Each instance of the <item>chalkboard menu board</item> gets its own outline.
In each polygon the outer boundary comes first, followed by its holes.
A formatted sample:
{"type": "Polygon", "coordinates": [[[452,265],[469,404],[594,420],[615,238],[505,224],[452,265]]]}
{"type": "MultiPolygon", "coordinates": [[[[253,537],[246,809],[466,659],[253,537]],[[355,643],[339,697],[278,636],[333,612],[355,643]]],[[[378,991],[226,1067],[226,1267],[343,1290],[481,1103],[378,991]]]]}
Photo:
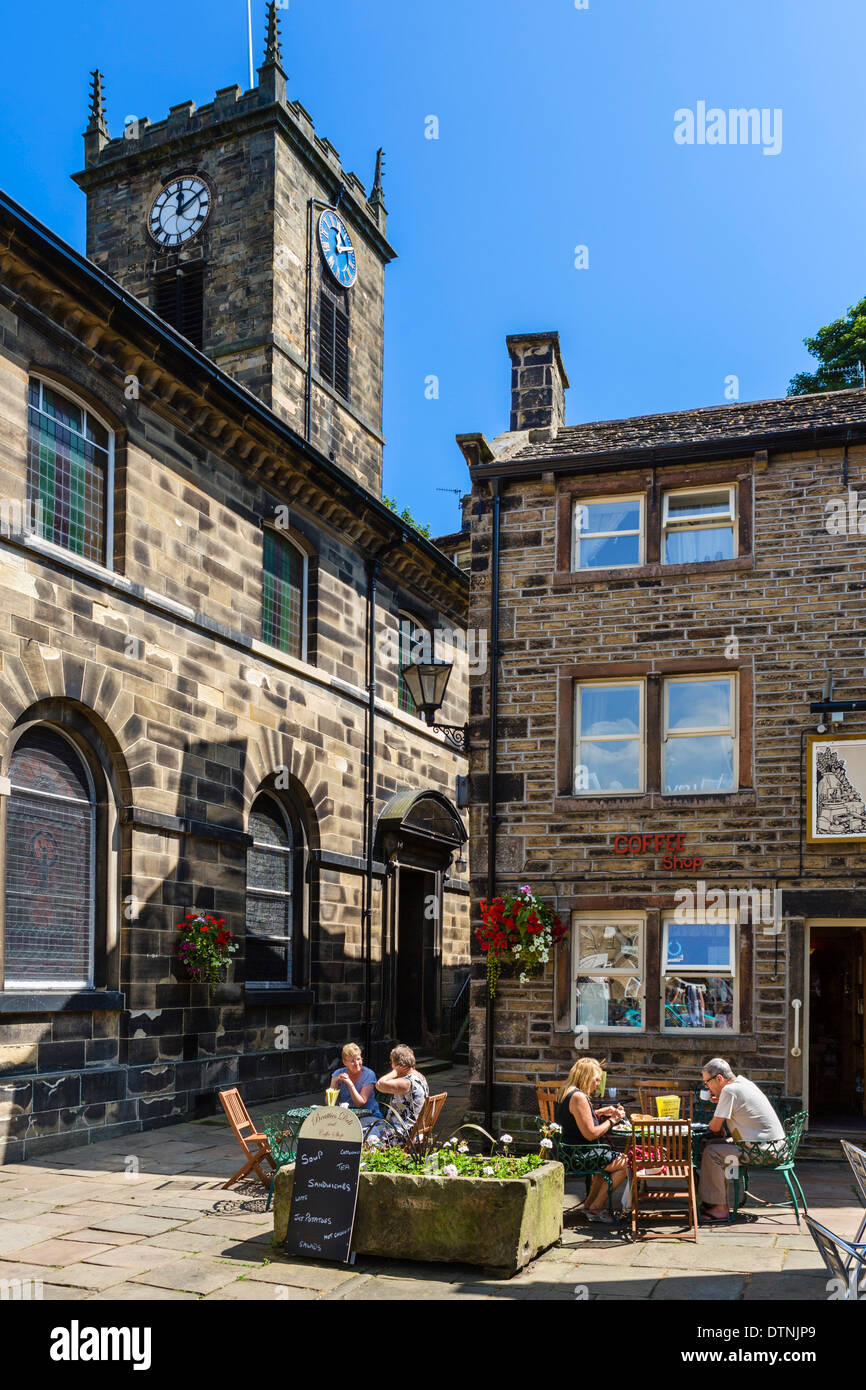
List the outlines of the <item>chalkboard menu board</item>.
{"type": "Polygon", "coordinates": [[[357,1199],[363,1131],[358,1117],[349,1110],[338,1107],[318,1107],[306,1118],[299,1132],[289,1221],[285,1247],[286,1253],[346,1263],[349,1259],[357,1199]]]}

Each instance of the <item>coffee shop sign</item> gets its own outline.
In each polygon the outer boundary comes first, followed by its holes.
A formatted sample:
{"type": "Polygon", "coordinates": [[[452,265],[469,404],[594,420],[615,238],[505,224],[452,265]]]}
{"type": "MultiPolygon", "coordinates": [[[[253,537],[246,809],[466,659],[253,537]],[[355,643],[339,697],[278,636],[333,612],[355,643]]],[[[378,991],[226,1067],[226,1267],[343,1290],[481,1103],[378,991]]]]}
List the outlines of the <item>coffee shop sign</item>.
{"type": "Polygon", "coordinates": [[[686,835],[678,834],[655,833],[651,834],[617,835],[614,839],[614,852],[618,855],[643,855],[664,853],[661,868],[668,869],[698,870],[702,865],[704,860],[698,856],[681,854],[686,835]]]}

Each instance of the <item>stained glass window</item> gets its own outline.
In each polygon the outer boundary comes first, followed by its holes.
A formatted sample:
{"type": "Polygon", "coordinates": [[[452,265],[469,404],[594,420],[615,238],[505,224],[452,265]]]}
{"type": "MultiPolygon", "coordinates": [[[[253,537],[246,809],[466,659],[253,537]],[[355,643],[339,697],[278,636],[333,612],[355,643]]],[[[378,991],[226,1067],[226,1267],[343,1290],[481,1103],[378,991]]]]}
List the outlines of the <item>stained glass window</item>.
{"type": "Polygon", "coordinates": [[[264,533],[262,638],[264,642],[300,659],[304,658],[305,555],[291,542],[267,528],[264,533]]]}
{"type": "Polygon", "coordinates": [[[109,432],[89,411],[34,377],[29,386],[27,500],[38,534],[44,539],[100,564],[106,564],[106,500],[109,474],[111,439],[109,432]]]}
{"type": "Polygon", "coordinates": [[[94,858],[95,805],[89,777],[79,754],[65,738],[51,729],[40,729],[25,735],[14,751],[10,767],[11,793],[7,812],[6,877],[5,987],[88,987],[93,984],[94,858]]]}
{"type": "Polygon", "coordinates": [[[281,807],[271,797],[257,798],[251,811],[249,830],[254,842],[247,854],[246,966],[245,975],[247,983],[265,987],[292,984],[293,926],[293,888],[295,843],[291,826],[281,807]]]}

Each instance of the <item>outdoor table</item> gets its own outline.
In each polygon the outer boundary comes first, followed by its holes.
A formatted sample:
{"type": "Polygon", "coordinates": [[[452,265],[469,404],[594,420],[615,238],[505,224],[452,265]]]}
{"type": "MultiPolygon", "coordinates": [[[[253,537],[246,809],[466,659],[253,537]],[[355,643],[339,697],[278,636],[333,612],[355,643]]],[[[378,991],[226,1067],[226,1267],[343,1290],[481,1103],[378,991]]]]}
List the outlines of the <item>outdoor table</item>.
{"type": "MultiPolygon", "coordinates": [[[[267,1207],[269,1210],[273,1192],[274,1178],[277,1170],[282,1166],[293,1161],[296,1157],[299,1133],[305,1119],[317,1108],[326,1108],[320,1105],[295,1107],[285,1111],[268,1114],[263,1117],[263,1128],[268,1140],[272,1157],[277,1165],[272,1178],[267,1207]]],[[[359,1117],[373,1117],[374,1112],[368,1108],[352,1110],[359,1117]]]]}
{"type": "MultiPolygon", "coordinates": [[[[610,1140],[613,1146],[625,1152],[633,1140],[634,1129],[630,1121],[626,1120],[612,1128],[604,1138],[610,1140]]],[[[692,1121],[691,1126],[692,1161],[698,1166],[700,1151],[710,1131],[707,1123],[692,1121]]]]}

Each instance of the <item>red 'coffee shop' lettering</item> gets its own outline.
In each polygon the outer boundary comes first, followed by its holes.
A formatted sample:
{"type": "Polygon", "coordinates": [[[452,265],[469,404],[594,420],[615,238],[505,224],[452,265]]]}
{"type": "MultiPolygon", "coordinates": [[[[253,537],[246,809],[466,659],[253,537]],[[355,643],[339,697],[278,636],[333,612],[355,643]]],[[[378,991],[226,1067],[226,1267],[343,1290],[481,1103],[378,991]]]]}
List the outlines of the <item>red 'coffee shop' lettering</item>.
{"type": "Polygon", "coordinates": [[[668,869],[696,870],[702,866],[703,860],[698,856],[680,856],[685,837],[684,834],[656,834],[617,835],[614,840],[614,852],[618,855],[638,855],[665,852],[661,867],[668,869]]]}

